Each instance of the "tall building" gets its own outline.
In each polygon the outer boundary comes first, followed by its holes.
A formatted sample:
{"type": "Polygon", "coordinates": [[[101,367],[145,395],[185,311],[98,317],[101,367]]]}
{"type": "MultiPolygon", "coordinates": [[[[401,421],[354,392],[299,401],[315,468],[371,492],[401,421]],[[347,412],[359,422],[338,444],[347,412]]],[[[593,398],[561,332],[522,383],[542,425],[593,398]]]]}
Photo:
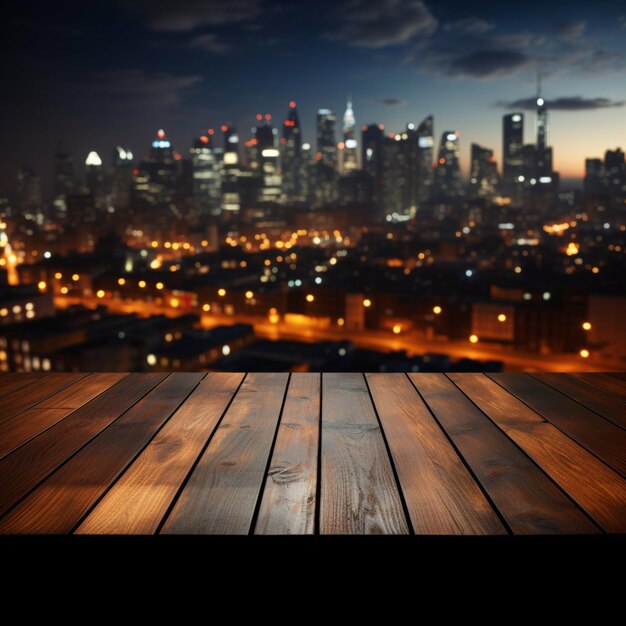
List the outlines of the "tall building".
{"type": "Polygon", "coordinates": [[[113,166],[111,196],[112,205],[117,209],[126,209],[129,205],[132,180],[132,175],[133,168],[132,164],[133,156],[132,152],[119,146],[114,149],[113,156],[113,166]]]}
{"type": "Polygon", "coordinates": [[[604,179],[605,181],[603,161],[598,158],[589,158],[585,160],[585,167],[584,190],[587,196],[597,196],[605,193],[604,179]]]}
{"type": "Polygon", "coordinates": [[[431,114],[421,122],[416,131],[417,137],[418,152],[417,157],[418,161],[417,166],[417,200],[418,204],[428,201],[432,195],[434,179],[433,157],[434,141],[434,122],[433,117],[431,114]]]}
{"type": "Polygon", "coordinates": [[[382,215],[376,216],[380,219],[382,217],[397,215],[404,213],[403,197],[406,186],[406,167],[402,145],[402,139],[400,134],[389,133],[383,140],[382,145],[382,215]]]}
{"type": "Polygon", "coordinates": [[[605,152],[604,169],[604,183],[612,199],[617,200],[622,199],[626,197],[626,168],[624,152],[619,147],[614,150],[608,150],[605,152]]]}
{"type": "Polygon", "coordinates": [[[491,149],[485,148],[472,142],[471,147],[470,182],[470,197],[492,199],[496,195],[498,184],[498,178],[497,165],[491,149]]]}
{"type": "Polygon", "coordinates": [[[502,184],[504,193],[508,194],[516,198],[519,198],[519,192],[522,188],[525,179],[524,172],[523,144],[524,132],[524,117],[522,113],[516,112],[503,116],[503,155],[502,184]]]}
{"type": "Polygon", "coordinates": [[[27,167],[22,167],[18,173],[17,179],[18,185],[17,191],[18,195],[18,204],[21,211],[40,211],[42,208],[42,191],[41,178],[31,169],[27,167]]]}
{"type": "Polygon", "coordinates": [[[95,201],[97,206],[103,203],[105,198],[105,184],[102,160],[96,151],[90,151],[85,162],[85,177],[87,189],[95,201]]]}
{"type": "Polygon", "coordinates": [[[53,193],[55,197],[65,197],[75,192],[76,184],[76,176],[73,157],[69,154],[64,152],[60,152],[55,155],[54,164],[54,168],[53,193]]]}
{"type": "Polygon", "coordinates": [[[176,155],[171,143],[167,138],[164,130],[160,129],[153,141],[147,158],[142,161],[134,171],[133,190],[134,199],[140,204],[157,207],[169,207],[173,202],[176,194],[180,155],[176,155]]]}
{"type": "Polygon", "coordinates": [[[302,147],[302,136],[299,118],[295,101],[290,101],[287,116],[283,123],[283,127],[281,143],[282,153],[282,174],[283,178],[282,182],[284,198],[289,202],[297,201],[301,201],[305,198],[304,187],[304,181],[302,175],[303,162],[302,147]]]}
{"type": "Polygon", "coordinates": [[[369,174],[372,181],[373,204],[375,211],[382,212],[383,192],[384,181],[383,174],[383,155],[384,125],[371,124],[366,126],[361,126],[362,169],[369,174]]]}
{"type": "Polygon", "coordinates": [[[213,143],[214,133],[210,132],[195,139],[190,152],[192,167],[192,185],[194,201],[201,214],[209,214],[214,213],[219,209],[221,180],[219,171],[220,167],[213,143]]]}
{"type": "Polygon", "coordinates": [[[537,148],[539,150],[544,150],[547,146],[548,114],[545,101],[541,94],[541,73],[538,74],[537,91],[537,96],[536,105],[537,103],[536,120],[537,148]]]}
{"type": "Polygon", "coordinates": [[[343,119],[343,140],[340,145],[341,161],[340,173],[346,174],[354,170],[358,169],[358,145],[356,137],[356,125],[355,116],[353,111],[351,98],[348,96],[347,104],[343,119]]]}
{"type": "Polygon", "coordinates": [[[221,203],[220,207],[222,211],[233,212],[238,212],[241,208],[241,193],[239,181],[241,172],[239,150],[239,138],[235,126],[224,124],[220,127],[223,134],[223,161],[221,171],[221,203]]]}
{"type": "Polygon", "coordinates": [[[337,197],[337,150],[335,130],[336,118],[333,112],[328,109],[319,109],[317,115],[317,146],[316,161],[317,177],[315,193],[315,201],[318,206],[324,206],[333,203],[337,197]]]}
{"type": "Polygon", "coordinates": [[[440,200],[448,200],[453,199],[461,195],[462,190],[459,161],[460,145],[459,138],[461,134],[457,131],[444,131],[442,135],[436,167],[435,174],[435,196],[440,200]]]}
{"type": "Polygon", "coordinates": [[[260,124],[255,128],[256,150],[258,157],[259,168],[262,179],[261,187],[259,191],[259,200],[263,202],[273,201],[274,202],[279,200],[282,192],[282,181],[279,162],[280,152],[277,147],[277,130],[271,126],[271,114],[266,114],[264,118],[265,122],[260,124]]]}

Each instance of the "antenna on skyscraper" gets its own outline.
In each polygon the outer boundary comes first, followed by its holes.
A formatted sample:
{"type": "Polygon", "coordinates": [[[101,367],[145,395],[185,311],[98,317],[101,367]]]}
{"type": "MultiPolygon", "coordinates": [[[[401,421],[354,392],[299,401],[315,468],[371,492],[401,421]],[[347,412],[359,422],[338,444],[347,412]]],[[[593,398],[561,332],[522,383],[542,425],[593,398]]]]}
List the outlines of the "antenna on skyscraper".
{"type": "Polygon", "coordinates": [[[537,98],[540,98],[541,96],[542,80],[542,76],[541,67],[538,66],[537,71],[537,98]]]}

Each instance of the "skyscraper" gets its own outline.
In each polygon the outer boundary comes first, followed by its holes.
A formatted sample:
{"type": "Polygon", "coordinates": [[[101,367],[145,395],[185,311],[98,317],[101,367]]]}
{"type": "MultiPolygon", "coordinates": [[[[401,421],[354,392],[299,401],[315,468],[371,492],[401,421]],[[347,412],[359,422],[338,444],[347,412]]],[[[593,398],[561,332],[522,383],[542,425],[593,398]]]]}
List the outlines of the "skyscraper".
{"type": "Polygon", "coordinates": [[[88,155],[85,162],[85,177],[87,188],[89,192],[95,201],[97,208],[104,200],[105,193],[104,184],[104,175],[102,161],[97,152],[91,151],[88,155]]]}
{"type": "Polygon", "coordinates": [[[489,199],[493,198],[496,194],[498,183],[497,165],[493,155],[493,150],[486,148],[472,142],[471,148],[470,183],[470,193],[472,197],[485,198],[489,199]]]}
{"type": "Polygon", "coordinates": [[[539,73],[537,83],[537,96],[536,105],[537,103],[536,120],[537,146],[537,150],[544,150],[547,146],[548,114],[544,99],[541,94],[541,73],[539,73]]]}
{"type": "Polygon", "coordinates": [[[358,146],[356,136],[356,123],[352,105],[351,97],[348,97],[346,110],[343,119],[343,140],[341,148],[341,173],[345,174],[358,168],[358,146]]]}
{"type": "Polygon", "coordinates": [[[587,196],[599,196],[606,190],[604,184],[604,168],[602,160],[598,158],[589,158],[585,160],[585,167],[584,190],[587,196]]]}
{"type": "Polygon", "coordinates": [[[118,209],[123,209],[129,207],[131,185],[132,181],[132,163],[133,155],[131,151],[118,146],[114,149],[113,156],[112,191],[111,201],[114,207],[118,209]]]}
{"type": "Polygon", "coordinates": [[[41,178],[31,169],[27,167],[22,167],[18,173],[18,204],[21,211],[40,211],[42,208],[42,197],[41,178]]]}
{"type": "Polygon", "coordinates": [[[286,201],[300,201],[304,199],[304,183],[302,175],[303,160],[302,153],[302,137],[300,123],[295,101],[291,101],[285,121],[283,123],[283,129],[281,142],[282,154],[282,161],[283,191],[286,201]]]}
{"type": "Polygon", "coordinates": [[[239,150],[239,137],[234,126],[225,124],[220,127],[223,134],[223,161],[221,169],[221,204],[220,206],[223,211],[235,212],[240,210],[241,206],[241,193],[239,181],[240,175],[239,150]]]}
{"type": "Polygon", "coordinates": [[[417,155],[418,162],[417,167],[417,186],[418,184],[417,199],[418,203],[422,203],[428,201],[432,194],[434,177],[433,160],[433,154],[434,140],[433,129],[434,123],[432,114],[421,122],[416,131],[417,135],[418,154],[417,155]]]}
{"type": "Polygon", "coordinates": [[[315,194],[316,204],[322,206],[331,204],[337,197],[337,149],[335,131],[336,116],[330,109],[319,109],[317,115],[317,151],[316,155],[317,183],[315,194]]]}
{"type": "Polygon", "coordinates": [[[76,177],[73,157],[68,153],[60,152],[55,155],[54,164],[54,169],[53,192],[55,197],[65,197],[70,194],[74,193],[76,184],[76,177]]]}
{"type": "Polygon", "coordinates": [[[435,194],[439,200],[449,200],[457,197],[462,193],[459,160],[459,155],[460,151],[459,142],[460,133],[457,131],[444,131],[442,135],[441,140],[435,176],[435,194]]]}
{"type": "Polygon", "coordinates": [[[362,134],[361,138],[362,156],[362,169],[370,175],[372,181],[373,203],[375,210],[382,211],[383,188],[384,183],[383,174],[383,155],[384,125],[371,124],[370,125],[361,127],[362,134]]]}
{"type": "Polygon", "coordinates": [[[277,147],[277,130],[271,126],[271,115],[267,113],[264,117],[264,123],[260,123],[255,129],[256,149],[262,178],[262,182],[259,195],[259,200],[265,202],[279,200],[282,192],[281,189],[282,181],[279,166],[279,159],[280,153],[277,147]]]}
{"type": "Polygon", "coordinates": [[[190,152],[193,174],[192,172],[193,181],[192,185],[194,201],[201,213],[206,214],[214,213],[219,207],[221,178],[220,180],[219,164],[213,147],[213,133],[208,133],[195,140],[190,152]]]}
{"type": "Polygon", "coordinates": [[[616,199],[620,200],[626,197],[626,166],[624,153],[619,147],[614,150],[608,150],[605,152],[604,169],[604,179],[605,185],[612,199],[616,199]]]}
{"type": "Polygon", "coordinates": [[[518,199],[525,178],[524,173],[523,141],[524,135],[524,117],[522,113],[517,112],[503,116],[503,168],[502,183],[504,192],[518,199]]]}
{"type": "Polygon", "coordinates": [[[146,204],[150,206],[168,207],[173,203],[176,192],[177,182],[179,172],[178,161],[181,155],[175,155],[171,142],[167,139],[165,131],[160,129],[152,143],[148,156],[134,171],[133,191],[134,199],[140,204],[146,204]]]}

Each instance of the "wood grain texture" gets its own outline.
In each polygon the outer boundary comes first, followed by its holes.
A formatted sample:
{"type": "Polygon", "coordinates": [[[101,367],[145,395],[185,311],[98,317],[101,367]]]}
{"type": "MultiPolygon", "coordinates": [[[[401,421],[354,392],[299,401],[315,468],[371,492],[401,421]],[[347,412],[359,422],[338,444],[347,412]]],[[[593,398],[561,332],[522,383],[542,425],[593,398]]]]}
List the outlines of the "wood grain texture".
{"type": "Polygon", "coordinates": [[[250,532],[254,513],[265,474],[287,384],[289,374],[277,373],[255,373],[248,375],[189,479],[161,530],[165,534],[246,534],[250,532]]]}
{"type": "Polygon", "coordinates": [[[3,396],[16,390],[31,384],[43,375],[42,374],[26,373],[4,373],[0,378],[0,396],[3,396]]]}
{"type": "Polygon", "coordinates": [[[409,529],[393,471],[369,392],[362,374],[323,374],[320,527],[321,534],[407,534],[409,529]]]}
{"type": "Polygon", "coordinates": [[[62,408],[43,408],[42,403],[15,415],[0,423],[0,458],[2,458],[24,443],[37,435],[70,414],[74,409],[81,406],[109,388],[116,382],[122,379],[126,374],[92,374],[67,387],[43,402],[46,407],[50,404],[60,404],[75,405],[74,407],[62,408]],[[62,397],[60,402],[53,400],[58,396],[62,397]]]}
{"type": "Polygon", "coordinates": [[[495,382],[484,375],[469,374],[464,376],[449,375],[459,387],[480,406],[483,411],[546,472],[607,532],[622,533],[626,531],[626,481],[594,456],[495,382]]]}
{"type": "Polygon", "coordinates": [[[179,374],[173,373],[100,434],[49,477],[0,521],[0,533],[39,534],[68,534],[148,442],[156,432],[186,398],[204,375],[200,374],[179,374]]]}
{"type": "Polygon", "coordinates": [[[567,435],[579,443],[622,475],[626,476],[626,432],[622,429],[538,380],[527,375],[504,373],[488,375],[494,380],[567,435]]]}
{"type": "Polygon", "coordinates": [[[603,417],[619,427],[626,429],[626,407],[623,401],[615,396],[589,386],[580,381],[561,373],[541,373],[532,375],[536,378],[603,417]]]}
{"type": "Polygon", "coordinates": [[[126,373],[120,373],[108,372],[106,373],[93,373],[66,387],[36,404],[34,408],[41,409],[49,408],[54,409],[77,409],[125,377],[126,373]]]}
{"type": "Polygon", "coordinates": [[[87,374],[50,373],[37,377],[35,381],[8,394],[0,398],[0,424],[15,415],[37,404],[56,392],[86,377],[87,374]]]}
{"type": "Polygon", "coordinates": [[[79,534],[154,534],[182,484],[210,437],[245,375],[237,373],[209,373],[159,432],[131,466],[112,487],[76,531],[79,534]]]}
{"type": "Polygon", "coordinates": [[[617,378],[622,381],[626,381],[626,372],[610,372],[609,374],[612,376],[617,378]]]}
{"type": "Polygon", "coordinates": [[[626,402],[626,381],[622,381],[617,377],[603,373],[570,373],[569,375],[580,381],[593,387],[614,395],[626,402]]]}
{"type": "Polygon", "coordinates": [[[130,374],[112,387],[23,445],[0,461],[0,516],[4,513],[72,455],[132,406],[167,376],[166,374],[130,374]]]}
{"type": "Polygon", "coordinates": [[[410,516],[415,534],[507,534],[507,531],[481,490],[415,390],[408,378],[403,374],[365,374],[390,449],[410,516]]]}
{"type": "Polygon", "coordinates": [[[257,534],[313,534],[315,527],[315,521],[319,435],[321,376],[316,373],[296,373],[291,376],[275,445],[254,531],[257,534]]]}
{"type": "MultiPolygon", "coordinates": [[[[447,378],[441,374],[408,374],[411,380],[426,402],[496,506],[514,534],[567,534],[596,533],[600,531],[538,466],[534,463],[447,378]]],[[[449,375],[455,382],[469,375],[449,375]]]]}

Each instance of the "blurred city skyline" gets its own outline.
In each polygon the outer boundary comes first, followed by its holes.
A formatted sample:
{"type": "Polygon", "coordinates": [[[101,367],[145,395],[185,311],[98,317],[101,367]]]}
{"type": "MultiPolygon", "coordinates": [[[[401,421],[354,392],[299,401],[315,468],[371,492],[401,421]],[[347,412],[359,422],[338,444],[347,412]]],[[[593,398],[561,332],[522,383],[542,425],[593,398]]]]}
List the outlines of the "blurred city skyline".
{"type": "Polygon", "coordinates": [[[304,141],[315,143],[315,112],[330,107],[341,120],[348,94],[352,96],[357,126],[378,122],[394,133],[433,114],[437,140],[446,128],[461,131],[460,171],[468,177],[471,142],[493,149],[498,165],[502,166],[502,116],[513,110],[526,111],[525,142],[534,140],[533,110],[537,69],[543,73],[543,91],[550,117],[549,144],[554,147],[554,165],[564,183],[583,176],[585,157],[602,157],[605,150],[623,146],[624,93],[623,76],[626,66],[626,9],[618,2],[595,2],[591,12],[587,3],[555,2],[548,7],[536,2],[505,8],[494,2],[471,3],[402,1],[335,3],[299,3],[297,12],[288,3],[260,1],[148,3],[138,1],[130,3],[105,2],[88,8],[69,1],[64,12],[37,2],[24,2],[3,25],[4,81],[10,86],[1,132],[8,149],[0,157],[0,188],[13,193],[17,170],[26,164],[41,174],[48,189],[52,178],[52,160],[59,147],[73,154],[78,164],[94,149],[107,161],[116,144],[128,147],[141,159],[146,153],[156,128],[165,128],[175,147],[184,153],[202,132],[225,123],[236,124],[243,141],[249,138],[257,113],[271,113],[276,120],[282,120],[292,99],[298,103],[304,141]]]}

